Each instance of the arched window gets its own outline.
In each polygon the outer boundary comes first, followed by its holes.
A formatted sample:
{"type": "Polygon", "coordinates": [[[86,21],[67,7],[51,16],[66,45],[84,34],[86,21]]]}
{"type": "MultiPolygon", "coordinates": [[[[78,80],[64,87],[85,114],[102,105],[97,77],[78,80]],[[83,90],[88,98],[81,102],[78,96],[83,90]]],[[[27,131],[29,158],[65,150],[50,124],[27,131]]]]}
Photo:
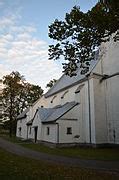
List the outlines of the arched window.
{"type": "Polygon", "coordinates": [[[82,88],[84,85],[84,84],[80,85],[79,85],[76,90],[75,93],[75,94],[79,93],[82,88]]]}
{"type": "Polygon", "coordinates": [[[52,104],[54,100],[57,96],[56,95],[52,98],[51,102],[52,104]]]}
{"type": "Polygon", "coordinates": [[[65,91],[61,97],[62,100],[65,96],[69,91],[67,91],[69,90],[65,91]]]}

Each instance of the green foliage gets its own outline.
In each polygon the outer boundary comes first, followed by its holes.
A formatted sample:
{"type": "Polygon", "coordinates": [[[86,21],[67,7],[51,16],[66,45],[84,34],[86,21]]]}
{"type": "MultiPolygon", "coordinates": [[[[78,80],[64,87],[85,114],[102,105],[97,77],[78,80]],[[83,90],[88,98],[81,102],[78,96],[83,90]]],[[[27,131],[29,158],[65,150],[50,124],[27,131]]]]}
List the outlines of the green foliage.
{"type": "Polygon", "coordinates": [[[6,126],[10,128],[10,137],[12,134],[12,132],[15,132],[16,126],[16,119],[18,115],[19,114],[29,106],[31,105],[42,95],[43,91],[38,85],[33,85],[25,82],[25,80],[23,76],[18,72],[13,72],[9,75],[7,75],[3,77],[3,83],[5,86],[4,90],[3,88],[2,98],[4,110],[4,120],[10,120],[9,123],[6,123],[6,126]]]}
{"type": "Polygon", "coordinates": [[[28,83],[24,82],[21,90],[19,94],[18,101],[19,104],[21,104],[20,111],[21,112],[26,108],[31,105],[38,99],[40,98],[43,93],[43,91],[41,87],[37,85],[35,85],[28,83]]]}
{"type": "Polygon", "coordinates": [[[10,127],[10,136],[12,135],[12,131],[13,131],[14,124],[16,124],[16,120],[15,122],[17,116],[18,108],[18,103],[17,99],[19,95],[19,93],[22,88],[23,75],[22,77],[19,72],[13,72],[9,75],[6,75],[3,79],[3,84],[5,85],[5,89],[4,87],[2,95],[3,99],[3,104],[5,117],[9,118],[10,122],[8,126],[10,127]]]}
{"type": "Polygon", "coordinates": [[[54,86],[54,84],[58,81],[55,79],[51,80],[50,81],[46,86],[46,88],[52,88],[50,87],[54,86]]]}
{"type": "Polygon", "coordinates": [[[79,65],[81,69],[81,73],[84,74],[88,72],[90,64],[90,61],[94,59],[95,53],[95,52],[99,47],[101,43],[106,41],[110,39],[108,37],[119,29],[119,1],[114,0],[114,1],[108,0],[107,1],[98,3],[92,9],[92,10],[85,13],[81,12],[79,7],[75,6],[73,8],[70,13],[66,13],[65,19],[64,21],[60,21],[56,19],[49,27],[49,37],[57,42],[53,45],[49,45],[49,59],[53,59],[56,60],[60,58],[61,57],[63,57],[66,61],[63,65],[64,70],[65,74],[72,76],[77,74],[75,72],[79,65]]]}

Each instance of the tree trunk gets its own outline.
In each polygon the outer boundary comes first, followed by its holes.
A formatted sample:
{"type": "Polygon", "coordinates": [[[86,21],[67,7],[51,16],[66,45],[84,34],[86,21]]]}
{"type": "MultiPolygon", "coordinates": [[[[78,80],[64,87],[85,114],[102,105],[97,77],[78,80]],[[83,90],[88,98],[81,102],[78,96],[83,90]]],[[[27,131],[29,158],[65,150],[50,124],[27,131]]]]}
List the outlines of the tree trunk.
{"type": "Polygon", "coordinates": [[[9,132],[9,136],[12,137],[12,119],[13,121],[11,110],[10,112],[10,123],[9,132]]]}

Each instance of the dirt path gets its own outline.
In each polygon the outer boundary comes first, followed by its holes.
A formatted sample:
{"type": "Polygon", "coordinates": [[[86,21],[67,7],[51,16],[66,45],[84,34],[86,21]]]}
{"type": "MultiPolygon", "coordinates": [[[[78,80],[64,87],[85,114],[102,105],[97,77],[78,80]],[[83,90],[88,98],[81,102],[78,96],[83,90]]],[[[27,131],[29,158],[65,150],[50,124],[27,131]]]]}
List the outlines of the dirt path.
{"type": "Polygon", "coordinates": [[[108,161],[90,160],[86,160],[78,158],[74,158],[62,156],[48,154],[31,150],[23,147],[19,145],[8,141],[1,138],[0,139],[0,147],[4,149],[9,152],[17,155],[26,157],[38,160],[42,160],[47,162],[61,164],[70,166],[86,168],[102,170],[110,171],[114,172],[118,172],[119,174],[119,161],[108,161]]]}

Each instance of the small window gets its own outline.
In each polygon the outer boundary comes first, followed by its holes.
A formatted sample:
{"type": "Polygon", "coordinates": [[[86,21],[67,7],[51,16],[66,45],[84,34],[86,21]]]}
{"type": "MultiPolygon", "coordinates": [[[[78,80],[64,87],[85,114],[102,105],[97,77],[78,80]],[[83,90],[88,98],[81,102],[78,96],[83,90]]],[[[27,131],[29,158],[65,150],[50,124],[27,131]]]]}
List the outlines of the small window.
{"type": "Polygon", "coordinates": [[[50,129],[51,128],[47,127],[47,135],[51,134],[50,133],[50,129]]]}
{"type": "Polygon", "coordinates": [[[72,127],[67,127],[67,134],[72,134],[72,127]]]}
{"type": "Polygon", "coordinates": [[[21,136],[21,127],[19,127],[19,136],[21,136]]]}

